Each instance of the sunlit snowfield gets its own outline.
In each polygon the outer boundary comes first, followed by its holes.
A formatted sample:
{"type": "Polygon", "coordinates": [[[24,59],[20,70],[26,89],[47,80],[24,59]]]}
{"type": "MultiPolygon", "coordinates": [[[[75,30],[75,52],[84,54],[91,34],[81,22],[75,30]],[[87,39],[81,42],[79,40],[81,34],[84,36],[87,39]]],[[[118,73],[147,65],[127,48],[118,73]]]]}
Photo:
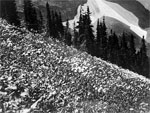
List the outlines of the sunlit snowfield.
{"type": "Polygon", "coordinates": [[[150,113],[150,80],[144,78],[144,77],[118,67],[117,66],[97,58],[91,56],[86,53],[81,52],[58,41],[45,36],[45,34],[34,34],[28,31],[24,28],[18,28],[10,25],[6,23],[6,21],[0,19],[0,112],[3,113],[150,113]]]}
{"type": "MultiPolygon", "coordinates": [[[[87,3],[82,6],[82,10],[85,10],[85,12],[88,5],[92,13],[91,14],[92,23],[96,23],[98,19],[104,16],[109,17],[115,18],[116,19],[125,24],[129,26],[131,30],[137,34],[138,36],[142,38],[144,36],[146,39],[147,35],[147,31],[139,27],[139,19],[132,13],[119,5],[115,3],[109,2],[105,0],[88,0],[87,3]]],[[[78,13],[73,20],[70,20],[71,25],[73,25],[74,21],[77,22],[78,22],[79,19],[81,6],[79,6],[78,11],[78,13]]]]}

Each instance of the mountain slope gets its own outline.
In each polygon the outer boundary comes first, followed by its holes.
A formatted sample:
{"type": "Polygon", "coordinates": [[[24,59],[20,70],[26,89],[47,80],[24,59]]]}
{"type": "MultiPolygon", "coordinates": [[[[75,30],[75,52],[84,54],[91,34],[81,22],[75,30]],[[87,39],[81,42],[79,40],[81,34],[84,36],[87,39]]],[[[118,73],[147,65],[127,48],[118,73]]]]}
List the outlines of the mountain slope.
{"type": "MultiPolygon", "coordinates": [[[[114,18],[120,21],[128,26],[130,26],[130,29],[134,32],[139,36],[141,37],[145,36],[146,39],[147,35],[147,31],[142,29],[143,28],[140,28],[138,24],[139,20],[134,14],[120,6],[120,5],[113,3],[103,0],[88,0],[86,4],[84,4],[83,9],[84,10],[86,11],[87,6],[89,6],[91,12],[93,13],[91,15],[92,21],[94,24],[96,20],[97,22],[97,19],[102,17],[103,16],[107,16],[113,18],[114,18]]],[[[78,14],[75,16],[74,20],[71,20],[71,24],[73,21],[77,21],[79,17],[79,13],[80,7],[79,5],[78,14]]]]}
{"type": "MultiPolygon", "coordinates": [[[[49,2],[51,9],[53,9],[61,12],[63,21],[67,21],[65,20],[67,19],[71,20],[71,24],[69,25],[73,26],[74,21],[78,21],[79,11],[77,13],[77,7],[79,10],[80,6],[82,5],[86,6],[86,5],[90,6],[90,9],[92,13],[92,17],[93,23],[99,18],[103,16],[107,16],[118,20],[130,27],[130,29],[140,37],[146,36],[145,37],[149,43],[149,31],[146,29],[144,29],[149,27],[150,19],[149,20],[150,11],[147,9],[145,8],[148,8],[150,4],[149,5],[150,2],[143,0],[130,0],[132,1],[126,0],[83,0],[78,1],[72,0],[58,0],[60,1],[54,0],[33,0],[34,4],[37,5],[40,10],[42,10],[42,11],[46,18],[46,12],[45,8],[46,2],[49,2]]],[[[22,6],[22,1],[24,0],[16,0],[20,7],[19,10],[22,6]]],[[[83,8],[86,9],[86,7],[83,8]]]]}
{"type": "Polygon", "coordinates": [[[131,1],[127,0],[106,0],[112,2],[113,2],[118,4],[135,15],[138,19],[140,21],[138,23],[141,28],[146,29],[144,28],[149,28],[150,26],[150,24],[147,23],[150,23],[150,11],[145,8],[141,3],[136,0],[129,0],[131,1]]]}
{"type": "Polygon", "coordinates": [[[150,1],[146,0],[136,0],[138,1],[147,9],[150,11],[150,1]]]}
{"type": "MultiPolygon", "coordinates": [[[[35,6],[41,10],[42,10],[43,14],[46,18],[46,3],[48,2],[50,6],[50,9],[56,10],[61,12],[63,21],[66,21],[68,19],[73,19],[76,14],[77,14],[77,10],[78,6],[83,4],[86,3],[87,0],[78,0],[80,1],[76,0],[77,1],[73,0],[32,0],[35,6]]],[[[22,7],[23,9],[23,0],[16,0],[17,3],[19,7],[19,11],[21,12],[23,11],[22,7]]]]}
{"type": "Polygon", "coordinates": [[[142,76],[121,68],[117,66],[82,52],[77,50],[72,47],[69,47],[62,43],[54,39],[45,36],[45,34],[33,34],[25,29],[23,28],[19,28],[9,25],[5,21],[0,19],[0,112],[8,112],[15,113],[19,112],[24,113],[32,113],[36,112],[43,113],[41,112],[62,113],[66,112],[71,113],[97,113],[101,112],[110,113],[116,113],[120,112],[125,113],[138,113],[142,112],[146,113],[150,112],[150,81],[142,76]]]}

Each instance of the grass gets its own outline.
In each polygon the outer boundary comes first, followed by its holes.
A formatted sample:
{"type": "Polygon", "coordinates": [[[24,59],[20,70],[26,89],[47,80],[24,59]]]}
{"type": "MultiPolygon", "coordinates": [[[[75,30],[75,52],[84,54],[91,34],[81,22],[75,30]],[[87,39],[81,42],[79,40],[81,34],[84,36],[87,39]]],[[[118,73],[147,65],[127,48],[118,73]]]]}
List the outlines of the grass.
{"type": "Polygon", "coordinates": [[[60,42],[58,40],[52,39],[49,37],[45,37],[45,33],[41,34],[34,34],[30,32],[24,28],[18,28],[10,25],[4,20],[0,19],[0,112],[9,113],[77,113],[150,113],[150,81],[142,76],[124,69],[95,57],[93,57],[84,52],[79,51],[60,42]]]}

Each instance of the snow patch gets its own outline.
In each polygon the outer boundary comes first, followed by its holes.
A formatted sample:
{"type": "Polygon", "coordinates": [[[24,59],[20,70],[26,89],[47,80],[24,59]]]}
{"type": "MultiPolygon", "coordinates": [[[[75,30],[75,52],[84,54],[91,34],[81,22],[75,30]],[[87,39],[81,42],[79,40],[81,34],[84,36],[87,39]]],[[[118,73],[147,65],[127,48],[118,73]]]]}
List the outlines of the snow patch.
{"type": "MultiPolygon", "coordinates": [[[[137,17],[133,14],[119,5],[115,3],[108,2],[104,0],[88,0],[88,2],[82,6],[82,10],[85,11],[86,11],[88,5],[89,6],[91,13],[92,11],[91,17],[92,23],[94,23],[98,20],[97,19],[102,17],[103,16],[107,16],[113,18],[114,18],[129,26],[132,31],[136,33],[136,34],[142,38],[144,35],[145,39],[147,36],[147,31],[146,31],[139,27],[138,22],[139,21],[137,17]],[[125,15],[127,16],[124,16],[125,15]]],[[[70,20],[70,24],[73,29],[73,25],[74,21],[76,23],[79,19],[80,12],[81,6],[79,6],[78,9],[77,14],[74,18],[73,20],[70,20]]]]}

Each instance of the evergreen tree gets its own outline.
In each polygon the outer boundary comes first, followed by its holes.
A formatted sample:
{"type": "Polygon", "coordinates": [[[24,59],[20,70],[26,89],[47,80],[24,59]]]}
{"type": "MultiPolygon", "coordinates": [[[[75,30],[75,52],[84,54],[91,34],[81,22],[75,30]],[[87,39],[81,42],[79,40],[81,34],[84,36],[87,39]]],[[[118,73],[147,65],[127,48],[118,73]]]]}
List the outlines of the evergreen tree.
{"type": "Polygon", "coordinates": [[[38,23],[37,13],[36,10],[31,1],[32,0],[24,0],[24,10],[25,20],[26,26],[28,30],[33,31],[31,30],[38,31],[39,29],[39,23],[38,25],[39,21],[38,23]]]}
{"type": "Polygon", "coordinates": [[[102,30],[102,48],[106,48],[107,46],[107,28],[105,22],[105,17],[103,17],[102,30]]]}
{"type": "Polygon", "coordinates": [[[85,27],[85,23],[84,19],[85,17],[82,13],[82,8],[81,6],[79,19],[78,23],[77,21],[78,25],[76,28],[78,29],[78,33],[77,42],[78,48],[84,41],[84,33],[85,27]]]}
{"type": "Polygon", "coordinates": [[[107,56],[108,55],[107,57],[109,61],[115,64],[118,64],[119,60],[119,43],[118,38],[115,32],[111,34],[108,39],[107,52],[108,52],[107,56]]]}
{"type": "Polygon", "coordinates": [[[135,68],[135,72],[137,72],[137,73],[142,75],[142,69],[143,67],[141,65],[141,52],[139,50],[136,54],[135,59],[136,67],[135,68]],[[142,67],[142,68],[141,69],[141,67],[142,67]]]}
{"type": "Polygon", "coordinates": [[[7,21],[7,16],[6,7],[7,7],[6,4],[7,6],[6,0],[0,0],[0,18],[6,19],[7,21]]]}
{"type": "Polygon", "coordinates": [[[65,43],[70,46],[72,43],[71,38],[72,38],[71,34],[69,30],[69,22],[67,18],[66,24],[65,33],[64,32],[65,43]]]}
{"type": "Polygon", "coordinates": [[[79,19],[78,24],[80,24],[76,27],[79,29],[79,35],[82,35],[84,32],[84,24],[83,19],[82,8],[81,6],[79,19]]]}
{"type": "Polygon", "coordinates": [[[51,31],[52,29],[52,34],[53,38],[57,38],[58,39],[59,38],[59,34],[58,21],[58,15],[56,11],[52,11],[52,27],[51,31]]]}
{"type": "Polygon", "coordinates": [[[48,2],[46,4],[47,18],[47,33],[50,37],[52,34],[52,30],[51,32],[52,28],[52,21],[50,9],[48,2]]]}
{"type": "Polygon", "coordinates": [[[136,52],[135,45],[135,38],[133,34],[131,34],[130,39],[130,49],[133,54],[136,52]]]}
{"type": "Polygon", "coordinates": [[[97,29],[96,27],[97,32],[96,37],[96,42],[98,46],[99,48],[101,44],[101,39],[100,34],[101,30],[100,32],[100,22],[98,18],[97,25],[97,29]]]}
{"type": "Polygon", "coordinates": [[[136,71],[136,65],[137,67],[136,60],[136,55],[135,42],[134,38],[135,40],[135,38],[131,33],[130,38],[130,47],[129,54],[130,58],[129,56],[129,62],[130,66],[129,69],[133,71],[136,71]]]}
{"type": "Polygon", "coordinates": [[[127,69],[129,64],[128,61],[128,49],[127,38],[124,32],[123,33],[121,37],[121,46],[119,55],[120,57],[120,61],[119,66],[120,64],[123,68],[127,69]]]}
{"type": "Polygon", "coordinates": [[[107,60],[107,53],[108,55],[107,51],[108,53],[107,46],[107,41],[108,43],[107,36],[107,28],[105,22],[105,17],[103,17],[103,23],[100,24],[101,28],[101,32],[102,42],[102,53],[101,57],[105,60],[107,60]]]}
{"type": "Polygon", "coordinates": [[[95,49],[96,51],[95,56],[100,57],[102,56],[102,24],[98,18],[97,25],[96,31],[97,29],[96,38],[96,45],[95,49]]]}
{"type": "Polygon", "coordinates": [[[14,24],[16,26],[20,26],[20,22],[18,14],[15,0],[0,0],[0,6],[1,4],[0,9],[0,17],[7,20],[9,22],[7,23],[14,24]]]}
{"type": "Polygon", "coordinates": [[[59,31],[61,36],[65,35],[64,34],[64,27],[62,23],[62,17],[60,11],[58,14],[58,19],[57,20],[58,24],[57,22],[58,26],[58,31],[59,31]]]}
{"type": "Polygon", "coordinates": [[[87,14],[85,16],[85,33],[84,31],[86,40],[86,46],[88,53],[91,53],[89,54],[94,55],[94,51],[96,51],[92,49],[94,49],[94,39],[95,37],[94,36],[92,27],[93,27],[91,24],[90,14],[91,14],[88,6],[87,8],[87,14]]]}
{"type": "Polygon", "coordinates": [[[64,34],[64,27],[62,23],[61,13],[59,12],[58,14],[57,12],[52,10],[53,11],[50,11],[50,7],[48,3],[46,4],[47,16],[47,34],[52,37],[55,38],[60,39],[64,34]]]}
{"type": "Polygon", "coordinates": [[[141,70],[142,68],[141,72],[143,72],[141,74],[148,78],[149,76],[149,60],[147,54],[147,50],[145,40],[143,36],[141,50],[140,49],[141,58],[141,70]]]}
{"type": "Polygon", "coordinates": [[[43,16],[41,10],[39,10],[39,31],[42,31],[44,28],[44,23],[43,20],[44,22],[43,16]]]}

